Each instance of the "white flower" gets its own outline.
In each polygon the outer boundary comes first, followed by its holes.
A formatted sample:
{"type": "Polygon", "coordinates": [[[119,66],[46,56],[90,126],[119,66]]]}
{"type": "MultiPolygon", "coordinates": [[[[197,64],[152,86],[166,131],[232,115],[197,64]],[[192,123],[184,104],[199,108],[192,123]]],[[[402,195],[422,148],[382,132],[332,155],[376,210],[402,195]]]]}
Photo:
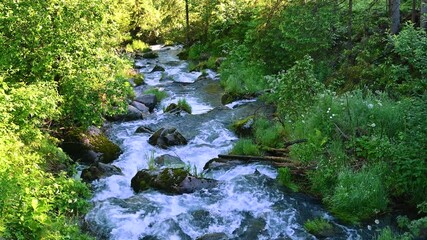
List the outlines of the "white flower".
{"type": "Polygon", "coordinates": [[[374,222],[376,223],[374,224],[379,224],[380,221],[377,219],[376,218],[374,222]]]}
{"type": "Polygon", "coordinates": [[[372,230],[372,227],[369,225],[367,226],[368,230],[372,230]]]}
{"type": "Polygon", "coordinates": [[[369,126],[373,128],[376,127],[376,124],[374,123],[370,124],[369,126]]]}
{"type": "Polygon", "coordinates": [[[369,109],[371,109],[375,106],[374,105],[370,103],[370,104],[367,105],[369,109]]]}

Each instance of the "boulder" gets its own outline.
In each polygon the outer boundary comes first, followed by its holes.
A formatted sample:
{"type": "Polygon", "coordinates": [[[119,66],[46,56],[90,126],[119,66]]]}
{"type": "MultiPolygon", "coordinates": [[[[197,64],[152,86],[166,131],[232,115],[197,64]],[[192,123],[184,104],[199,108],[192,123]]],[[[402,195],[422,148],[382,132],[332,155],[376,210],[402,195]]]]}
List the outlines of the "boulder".
{"type": "Polygon", "coordinates": [[[151,188],[171,194],[176,194],[191,193],[204,188],[211,188],[217,186],[217,180],[200,178],[191,175],[188,171],[181,168],[167,168],[160,170],[147,170],[145,169],[137,172],[137,174],[132,178],[131,183],[131,187],[136,193],[147,190],[151,188]]]}
{"type": "Polygon", "coordinates": [[[152,112],[157,104],[158,103],[156,95],[152,94],[145,94],[135,98],[136,101],[141,103],[148,107],[150,112],[152,112]]]}
{"type": "Polygon", "coordinates": [[[176,128],[172,128],[164,129],[166,128],[162,128],[158,130],[148,139],[149,144],[153,145],[154,146],[158,146],[161,148],[165,149],[171,146],[182,145],[186,145],[187,141],[183,135],[179,132],[178,132],[176,128]]]}
{"type": "Polygon", "coordinates": [[[142,112],[143,115],[148,115],[149,113],[149,108],[142,103],[141,103],[137,101],[132,101],[131,104],[131,106],[135,107],[137,109],[142,112]]]}
{"type": "Polygon", "coordinates": [[[154,72],[159,71],[164,72],[165,70],[165,68],[159,65],[155,65],[155,66],[152,70],[151,72],[154,72]]]}
{"type": "Polygon", "coordinates": [[[83,170],[81,174],[81,178],[86,182],[91,182],[95,180],[114,175],[122,174],[122,173],[121,169],[115,166],[98,162],[94,164],[93,164],[89,167],[83,170]]]}
{"type": "Polygon", "coordinates": [[[169,154],[165,154],[160,156],[159,156],[154,159],[154,163],[159,167],[180,168],[186,167],[185,166],[185,164],[179,157],[170,155],[169,154]]]}
{"type": "Polygon", "coordinates": [[[141,126],[137,128],[135,132],[136,133],[148,133],[153,134],[154,132],[153,130],[148,127],[144,126],[141,126]]]}
{"type": "Polygon", "coordinates": [[[61,145],[61,147],[73,160],[81,162],[88,164],[92,164],[96,162],[110,163],[119,157],[122,152],[119,146],[112,142],[108,138],[99,128],[93,127],[89,127],[86,132],[81,132],[73,131],[68,133],[66,137],[64,137],[64,141],[61,145]]]}
{"type": "Polygon", "coordinates": [[[139,110],[139,109],[132,105],[128,105],[128,108],[126,113],[125,114],[121,114],[109,117],[107,119],[111,121],[130,121],[143,119],[143,112],[139,110]]]}

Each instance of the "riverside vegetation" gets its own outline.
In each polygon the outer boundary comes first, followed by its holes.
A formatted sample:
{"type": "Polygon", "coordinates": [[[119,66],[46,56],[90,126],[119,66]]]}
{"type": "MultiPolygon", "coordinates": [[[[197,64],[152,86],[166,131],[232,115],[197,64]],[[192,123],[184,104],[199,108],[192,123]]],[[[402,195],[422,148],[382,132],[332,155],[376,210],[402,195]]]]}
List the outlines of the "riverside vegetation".
{"type": "Polygon", "coordinates": [[[104,117],[125,111],[128,99],[132,92],[128,80],[131,64],[118,53],[134,54],[145,52],[149,43],[187,42],[188,48],[184,55],[198,66],[218,68],[223,86],[232,99],[258,96],[277,107],[274,118],[269,120],[256,116],[251,131],[231,150],[236,154],[262,155],[266,148],[281,148],[287,140],[306,139],[304,143],[293,145],[289,153],[294,161],[317,167],[306,172],[306,177],[295,182],[287,169],[279,169],[278,180],[293,190],[302,189],[319,197],[335,215],[345,221],[359,223],[376,217],[402,205],[415,211],[416,219],[398,218],[403,235],[399,235],[387,228],[378,235],[378,239],[407,239],[424,236],[427,226],[427,149],[427,34],[425,28],[425,1],[413,7],[411,1],[399,1],[401,21],[396,21],[382,2],[363,0],[358,2],[316,1],[231,0],[195,1],[96,0],[62,1],[18,1],[6,0],[1,3],[0,34],[0,237],[8,239],[90,239],[78,227],[79,219],[89,207],[90,191],[86,185],[72,178],[72,162],[58,146],[64,130],[82,129],[103,123],[104,117]],[[190,27],[185,26],[185,2],[189,3],[190,27]]]}

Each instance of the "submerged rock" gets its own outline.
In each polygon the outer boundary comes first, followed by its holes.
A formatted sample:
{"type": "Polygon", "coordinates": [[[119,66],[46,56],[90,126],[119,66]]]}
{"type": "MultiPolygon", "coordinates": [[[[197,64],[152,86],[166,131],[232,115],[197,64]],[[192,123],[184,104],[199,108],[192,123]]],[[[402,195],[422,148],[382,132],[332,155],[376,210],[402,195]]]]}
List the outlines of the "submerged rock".
{"type": "Polygon", "coordinates": [[[121,175],[122,173],[121,169],[115,166],[98,162],[83,170],[81,174],[81,178],[85,181],[87,182],[91,182],[95,180],[114,175],[121,175]]]}
{"type": "Polygon", "coordinates": [[[152,70],[151,72],[154,72],[159,71],[164,72],[165,70],[165,68],[159,65],[155,65],[155,66],[152,70]]]}
{"type": "Polygon", "coordinates": [[[137,128],[135,132],[136,133],[148,133],[152,134],[155,132],[150,128],[145,126],[141,126],[137,128]]]}
{"type": "Polygon", "coordinates": [[[181,168],[167,168],[160,170],[144,170],[138,171],[136,175],[132,178],[131,182],[131,186],[133,190],[137,193],[143,191],[150,189],[150,188],[166,192],[167,193],[174,194],[191,193],[204,188],[209,188],[213,187],[217,185],[217,180],[200,178],[191,175],[188,171],[181,168]]]}
{"type": "Polygon", "coordinates": [[[155,164],[160,167],[181,168],[185,167],[185,164],[179,157],[170,155],[171,154],[165,154],[160,156],[159,156],[154,159],[155,164]]]}
{"type": "Polygon", "coordinates": [[[152,51],[150,52],[145,53],[141,56],[143,57],[141,58],[150,59],[158,58],[158,54],[156,52],[152,51]]]}
{"type": "Polygon", "coordinates": [[[165,149],[171,146],[182,145],[186,145],[187,141],[183,135],[179,132],[178,132],[176,128],[172,128],[164,129],[166,128],[161,128],[155,132],[148,140],[149,144],[153,145],[154,146],[158,146],[161,148],[165,149]]]}
{"type": "Polygon", "coordinates": [[[208,233],[210,234],[206,234],[196,238],[196,240],[227,240],[229,239],[227,235],[224,233],[208,233]]]}

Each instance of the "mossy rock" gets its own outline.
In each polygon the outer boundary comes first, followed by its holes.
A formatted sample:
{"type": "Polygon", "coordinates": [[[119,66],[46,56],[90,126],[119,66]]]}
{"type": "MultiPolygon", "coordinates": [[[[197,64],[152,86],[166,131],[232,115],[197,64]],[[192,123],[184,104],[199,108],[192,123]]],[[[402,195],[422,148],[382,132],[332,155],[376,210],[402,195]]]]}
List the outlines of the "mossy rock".
{"type": "Polygon", "coordinates": [[[131,187],[136,193],[150,189],[155,189],[167,193],[171,194],[175,194],[190,193],[199,190],[203,188],[208,188],[213,187],[217,185],[217,181],[212,179],[208,179],[200,178],[193,176],[186,170],[182,168],[167,168],[160,170],[144,170],[138,171],[136,175],[132,178],[131,183],[131,187]]]}
{"type": "Polygon", "coordinates": [[[136,86],[140,86],[144,84],[144,75],[142,74],[136,74],[134,78],[133,77],[133,81],[135,85],[136,86]]]}
{"type": "Polygon", "coordinates": [[[255,121],[254,118],[254,116],[250,116],[248,117],[237,121],[232,124],[231,129],[240,137],[247,137],[251,135],[252,135],[253,125],[255,121]]]}
{"type": "Polygon", "coordinates": [[[153,59],[158,58],[158,53],[157,53],[153,51],[145,53],[142,55],[143,58],[148,59],[153,59]]]}
{"type": "Polygon", "coordinates": [[[119,157],[122,152],[119,146],[109,140],[107,136],[98,128],[91,126],[87,131],[83,131],[80,129],[75,129],[68,132],[64,138],[63,144],[61,142],[61,147],[72,159],[76,161],[81,162],[88,164],[92,164],[99,161],[105,163],[110,163],[119,157]]]}
{"type": "Polygon", "coordinates": [[[83,143],[92,150],[101,154],[100,161],[104,163],[111,163],[119,157],[122,152],[119,146],[111,141],[102,131],[94,127],[90,127],[87,133],[84,133],[80,135],[83,143]]]}

